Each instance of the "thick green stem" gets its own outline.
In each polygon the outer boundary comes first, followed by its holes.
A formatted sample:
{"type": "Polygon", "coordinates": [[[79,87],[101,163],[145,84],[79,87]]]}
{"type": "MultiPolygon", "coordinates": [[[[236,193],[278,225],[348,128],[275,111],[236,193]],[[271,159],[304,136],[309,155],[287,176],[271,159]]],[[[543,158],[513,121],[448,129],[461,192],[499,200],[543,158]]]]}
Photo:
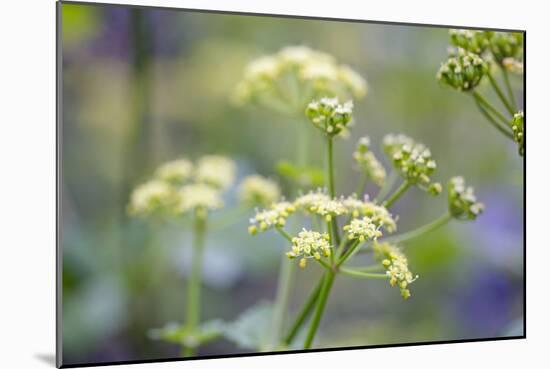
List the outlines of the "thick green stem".
{"type": "Polygon", "coordinates": [[[287,346],[291,345],[299,331],[302,326],[313,309],[317,300],[324,281],[324,275],[315,288],[311,293],[308,298],[298,315],[289,332],[287,336],[285,337],[284,342],[287,346]]]}
{"type": "Polygon", "coordinates": [[[438,228],[446,224],[453,219],[452,215],[448,212],[447,212],[430,223],[405,233],[398,235],[389,237],[382,239],[383,242],[387,242],[398,243],[408,241],[426,234],[433,231],[438,228]]]}
{"type": "Polygon", "coordinates": [[[503,73],[503,77],[507,89],[508,97],[514,109],[514,111],[518,111],[517,106],[515,98],[511,84],[509,79],[509,75],[507,70],[503,67],[501,67],[502,73],[503,73]]]}
{"type": "Polygon", "coordinates": [[[294,264],[289,261],[287,257],[284,254],[281,262],[277,287],[277,292],[275,300],[276,302],[272,319],[272,339],[271,341],[272,349],[277,349],[281,338],[284,324],[284,318],[290,294],[290,289],[294,271],[294,264]]]}
{"type": "Polygon", "coordinates": [[[330,291],[332,287],[334,281],[335,275],[335,271],[330,271],[325,274],[324,280],[318,299],[314,315],[311,320],[306,339],[304,345],[304,349],[308,349],[311,348],[314,339],[326,305],[330,291]]]}
{"type": "Polygon", "coordinates": [[[507,137],[511,139],[513,139],[513,135],[510,131],[507,126],[504,126],[493,118],[485,108],[483,107],[478,99],[474,97],[475,102],[477,106],[480,111],[484,116],[493,126],[507,137]]]}
{"type": "Polygon", "coordinates": [[[410,187],[411,186],[409,182],[405,180],[397,190],[387,199],[382,203],[382,206],[388,208],[410,187]]]}
{"type": "MultiPolygon", "coordinates": [[[[193,242],[191,274],[188,281],[187,293],[186,326],[188,330],[192,334],[194,334],[200,321],[200,297],[202,274],[202,269],[204,250],[204,244],[206,229],[206,216],[198,212],[194,216],[193,235],[193,242]]],[[[184,347],[183,353],[186,357],[194,355],[194,347],[184,347]]]]}
{"type": "Polygon", "coordinates": [[[515,112],[515,111],[511,104],[507,99],[494,78],[491,73],[488,73],[488,77],[492,86],[503,104],[511,115],[513,116],[515,112]]]}
{"type": "Polygon", "coordinates": [[[473,91],[472,93],[475,99],[484,107],[498,118],[504,125],[508,127],[509,123],[510,123],[509,120],[484,97],[476,91],[473,91]]]}

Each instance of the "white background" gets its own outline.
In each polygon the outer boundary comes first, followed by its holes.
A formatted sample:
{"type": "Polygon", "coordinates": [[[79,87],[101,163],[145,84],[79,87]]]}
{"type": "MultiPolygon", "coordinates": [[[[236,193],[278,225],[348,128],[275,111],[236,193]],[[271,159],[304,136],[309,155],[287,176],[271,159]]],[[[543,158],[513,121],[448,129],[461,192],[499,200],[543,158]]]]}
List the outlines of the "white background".
{"type": "MultiPolygon", "coordinates": [[[[52,368],[55,349],[55,45],[55,0],[13,0],[2,3],[0,26],[0,72],[0,285],[0,368],[52,368]]],[[[543,9],[543,1],[524,2],[485,1],[478,0],[392,1],[339,0],[331,2],[286,0],[255,1],[251,0],[199,1],[175,0],[119,1],[120,3],[287,14],[438,24],[527,29],[527,106],[528,123],[527,246],[527,336],[526,340],[474,343],[245,358],[135,365],[131,368],[236,368],[317,366],[321,367],[349,365],[362,368],[389,367],[431,368],[486,367],[515,368],[548,362],[548,349],[550,280],[548,272],[549,264],[548,210],[549,172],[548,157],[550,81],[548,9],[543,9]]]]}

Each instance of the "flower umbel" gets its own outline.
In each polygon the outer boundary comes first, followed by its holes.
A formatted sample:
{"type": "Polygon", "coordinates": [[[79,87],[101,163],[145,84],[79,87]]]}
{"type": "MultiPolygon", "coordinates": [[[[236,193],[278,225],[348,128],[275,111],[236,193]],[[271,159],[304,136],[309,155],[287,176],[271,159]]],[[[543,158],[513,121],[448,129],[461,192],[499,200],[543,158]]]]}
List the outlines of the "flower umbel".
{"type": "Polygon", "coordinates": [[[430,193],[436,195],[440,192],[440,186],[431,186],[431,181],[430,176],[433,174],[437,167],[436,163],[432,156],[431,152],[424,144],[416,142],[412,139],[402,134],[396,135],[391,134],[384,137],[383,145],[385,151],[392,161],[394,167],[406,181],[417,186],[430,193]]]}
{"type": "Polygon", "coordinates": [[[361,170],[366,174],[368,178],[372,180],[377,186],[382,186],[386,178],[386,173],[385,169],[375,156],[373,152],[370,151],[370,141],[369,137],[365,136],[360,139],[357,145],[356,151],[353,153],[353,157],[361,170]]]}
{"type": "Polygon", "coordinates": [[[170,214],[174,212],[174,207],[177,202],[177,197],[173,187],[165,182],[160,180],[152,180],[140,185],[134,189],[131,195],[128,211],[131,215],[142,216],[158,215],[167,213],[170,214]]]}
{"type": "Polygon", "coordinates": [[[155,176],[159,179],[175,185],[181,185],[192,176],[193,172],[193,164],[188,160],[183,158],[163,163],[155,172],[155,176]]]}
{"type": "Polygon", "coordinates": [[[458,48],[456,55],[450,57],[446,62],[442,64],[437,74],[437,77],[440,82],[460,91],[469,91],[473,89],[478,85],[489,69],[488,65],[480,56],[476,54],[461,48],[458,48]]]}
{"type": "Polygon", "coordinates": [[[294,205],[283,200],[282,202],[274,203],[267,209],[257,212],[255,216],[249,220],[251,224],[248,229],[250,234],[255,234],[259,231],[265,231],[271,228],[284,226],[286,220],[295,210],[294,205]]]}
{"type": "Polygon", "coordinates": [[[319,261],[323,257],[329,257],[331,252],[332,245],[329,243],[330,238],[327,233],[321,233],[314,231],[307,230],[304,228],[297,236],[292,238],[292,243],[293,245],[291,250],[285,254],[292,259],[299,257],[302,257],[299,264],[303,269],[306,265],[306,259],[312,257],[319,261]]]}
{"type": "Polygon", "coordinates": [[[356,218],[351,220],[350,224],[344,226],[342,230],[347,231],[348,239],[353,240],[357,239],[361,242],[372,239],[374,240],[382,236],[382,232],[379,230],[379,226],[376,225],[371,218],[364,216],[366,217],[360,218],[356,218]]]}
{"type": "Polygon", "coordinates": [[[525,151],[524,136],[524,116],[523,112],[517,112],[514,116],[511,122],[512,130],[514,138],[518,145],[518,150],[519,154],[523,156],[525,151]]]}
{"type": "Polygon", "coordinates": [[[314,125],[329,136],[335,136],[339,134],[345,133],[352,120],[353,103],[349,101],[342,103],[339,102],[338,98],[332,98],[324,97],[319,100],[315,100],[308,104],[306,111],[306,115],[314,125]]]}
{"type": "Polygon", "coordinates": [[[451,44],[479,55],[483,53],[487,49],[489,45],[488,35],[486,31],[480,31],[457,29],[450,29],[449,32],[451,44]]]}
{"type": "Polygon", "coordinates": [[[199,159],[195,175],[195,181],[205,183],[218,188],[223,189],[227,188],[233,183],[235,175],[235,163],[230,159],[224,156],[216,155],[207,155],[199,159]]]}
{"type": "Polygon", "coordinates": [[[462,220],[473,220],[484,211],[484,205],[477,200],[472,187],[466,187],[464,179],[465,178],[457,176],[450,179],[448,186],[448,195],[449,211],[454,218],[462,220]]]}
{"type": "Polygon", "coordinates": [[[179,198],[178,208],[179,212],[184,213],[194,210],[197,211],[197,215],[204,215],[205,210],[212,210],[220,208],[223,206],[223,202],[221,198],[219,190],[209,185],[200,183],[194,183],[183,186],[178,192],[178,200],[179,198]]]}
{"type": "Polygon", "coordinates": [[[375,253],[375,257],[379,260],[386,270],[386,273],[390,279],[390,285],[399,287],[401,295],[404,299],[408,299],[411,295],[409,288],[407,287],[419,277],[413,275],[410,271],[408,265],[408,261],[405,255],[395,246],[388,243],[382,243],[374,242],[373,249],[375,253]]]}
{"type": "Polygon", "coordinates": [[[290,46],[282,49],[277,53],[261,57],[250,62],[245,69],[244,77],[237,87],[236,96],[238,102],[260,102],[274,99],[288,102],[288,96],[293,97],[291,109],[302,109],[308,100],[325,95],[345,95],[356,98],[362,98],[367,92],[367,83],[358,73],[348,66],[338,64],[334,57],[326,53],[303,46],[290,46]],[[298,84],[292,87],[287,81],[294,81],[298,84]]]}
{"type": "Polygon", "coordinates": [[[281,194],[279,186],[273,181],[267,178],[265,178],[259,175],[250,175],[243,180],[239,189],[239,197],[242,202],[250,206],[267,206],[276,201],[280,198],[281,194]]]}

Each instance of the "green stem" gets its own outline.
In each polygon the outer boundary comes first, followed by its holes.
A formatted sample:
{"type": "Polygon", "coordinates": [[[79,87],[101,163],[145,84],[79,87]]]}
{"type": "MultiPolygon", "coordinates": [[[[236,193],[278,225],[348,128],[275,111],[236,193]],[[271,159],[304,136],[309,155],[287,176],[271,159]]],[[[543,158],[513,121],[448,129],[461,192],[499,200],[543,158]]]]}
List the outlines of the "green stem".
{"type": "Polygon", "coordinates": [[[515,111],[510,103],[498,85],[498,84],[494,78],[491,73],[487,74],[491,84],[501,101],[508,111],[512,116],[514,115],[515,111]]]}
{"type": "Polygon", "coordinates": [[[318,299],[314,315],[311,320],[306,339],[304,345],[304,349],[308,349],[311,348],[314,339],[321,319],[328,299],[329,294],[333,284],[335,276],[335,271],[330,271],[325,274],[324,280],[318,299]]]}
{"type": "Polygon", "coordinates": [[[381,203],[379,202],[388,195],[396,181],[398,177],[398,175],[396,171],[392,171],[390,175],[386,180],[373,201],[375,202],[373,203],[381,203]]]}
{"type": "Polygon", "coordinates": [[[285,231],[282,227],[278,226],[274,228],[286,239],[292,244],[292,236],[285,231]]]}
{"type": "Polygon", "coordinates": [[[340,268],[339,271],[343,274],[344,274],[355,277],[371,279],[387,279],[388,277],[386,274],[382,273],[372,273],[360,271],[355,269],[347,268],[340,268]]]}
{"type": "Polygon", "coordinates": [[[285,337],[284,342],[287,346],[291,345],[299,331],[302,326],[313,309],[317,300],[322,287],[324,282],[324,275],[315,288],[311,293],[308,298],[298,315],[287,336],[285,337]]]}
{"type": "Polygon", "coordinates": [[[387,242],[398,243],[405,242],[424,235],[446,224],[453,219],[452,215],[448,212],[447,212],[435,220],[425,225],[405,233],[398,235],[389,237],[382,239],[383,242],[387,242]]]}
{"type": "Polygon", "coordinates": [[[327,176],[329,192],[331,199],[335,199],[335,191],[334,176],[333,153],[333,140],[331,136],[327,136],[327,172],[328,170],[327,176]]]}
{"type": "Polygon", "coordinates": [[[483,106],[498,118],[501,122],[507,126],[509,125],[509,120],[497,109],[484,97],[482,95],[475,91],[472,92],[472,93],[475,99],[483,106]]]}
{"type": "Polygon", "coordinates": [[[518,111],[517,106],[515,98],[511,84],[509,79],[509,75],[507,70],[503,67],[501,67],[502,72],[505,83],[506,86],[509,99],[511,101],[514,111],[518,111]]]}
{"type": "Polygon", "coordinates": [[[480,111],[484,116],[493,126],[507,137],[511,139],[513,139],[513,135],[510,131],[507,126],[504,126],[493,118],[485,109],[477,98],[474,97],[475,102],[477,106],[480,111]]]}
{"type": "Polygon", "coordinates": [[[294,272],[294,264],[289,261],[287,257],[284,254],[281,263],[277,286],[277,292],[275,300],[276,302],[272,319],[272,341],[271,339],[272,349],[277,349],[283,332],[284,318],[289,299],[291,284],[294,272]]]}
{"type": "Polygon", "coordinates": [[[357,196],[360,198],[364,197],[363,196],[368,179],[368,177],[366,173],[362,173],[361,177],[359,181],[358,187],[356,191],[357,196]]]}
{"type": "Polygon", "coordinates": [[[351,255],[358,246],[359,246],[360,242],[359,240],[354,240],[353,242],[344,253],[340,258],[336,264],[336,267],[340,267],[351,255]]]}
{"type": "MultiPolygon", "coordinates": [[[[187,293],[186,326],[190,333],[194,335],[200,320],[200,294],[202,275],[202,269],[204,250],[204,244],[206,229],[206,217],[197,213],[194,218],[193,233],[193,249],[191,274],[188,282],[187,293]]],[[[185,347],[183,350],[183,354],[187,357],[194,355],[194,347],[185,347]]]]}
{"type": "Polygon", "coordinates": [[[410,187],[411,186],[409,182],[405,180],[397,190],[387,199],[382,203],[382,206],[388,208],[410,187]]]}

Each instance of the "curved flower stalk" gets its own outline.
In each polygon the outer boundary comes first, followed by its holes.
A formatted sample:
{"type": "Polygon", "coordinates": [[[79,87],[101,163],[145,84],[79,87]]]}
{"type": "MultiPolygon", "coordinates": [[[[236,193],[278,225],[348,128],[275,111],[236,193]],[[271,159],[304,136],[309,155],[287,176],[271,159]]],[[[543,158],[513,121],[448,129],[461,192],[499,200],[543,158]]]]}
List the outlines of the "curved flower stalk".
{"type": "MultiPolygon", "coordinates": [[[[216,320],[200,323],[200,309],[203,258],[205,241],[210,213],[217,211],[224,207],[222,193],[232,185],[235,179],[235,163],[229,158],[218,155],[207,155],[198,159],[195,164],[184,158],[164,163],[155,170],[153,178],[137,187],[131,194],[128,209],[130,215],[143,218],[164,220],[188,217],[192,219],[193,246],[191,272],[187,282],[186,315],[184,324],[171,323],[162,328],[151,331],[151,337],[180,345],[184,356],[192,356],[199,346],[216,338],[222,333],[222,321],[216,320]]],[[[250,207],[268,203],[279,197],[280,191],[276,183],[257,175],[246,177],[240,187],[240,198],[244,206],[250,207]]]]}
{"type": "Polygon", "coordinates": [[[514,127],[516,116],[523,113],[518,109],[516,99],[510,81],[509,73],[523,75],[523,62],[522,58],[523,44],[523,37],[522,33],[463,30],[450,30],[450,43],[455,48],[451,48],[449,59],[442,64],[437,74],[437,78],[441,83],[459,91],[470,94],[481,113],[493,126],[508,138],[518,143],[518,151],[520,155],[524,155],[523,131],[519,140],[516,136],[514,127]],[[477,90],[484,79],[488,79],[505,110],[504,114],[477,90]],[[506,87],[505,94],[494,76],[495,69],[500,70],[506,87]]]}

